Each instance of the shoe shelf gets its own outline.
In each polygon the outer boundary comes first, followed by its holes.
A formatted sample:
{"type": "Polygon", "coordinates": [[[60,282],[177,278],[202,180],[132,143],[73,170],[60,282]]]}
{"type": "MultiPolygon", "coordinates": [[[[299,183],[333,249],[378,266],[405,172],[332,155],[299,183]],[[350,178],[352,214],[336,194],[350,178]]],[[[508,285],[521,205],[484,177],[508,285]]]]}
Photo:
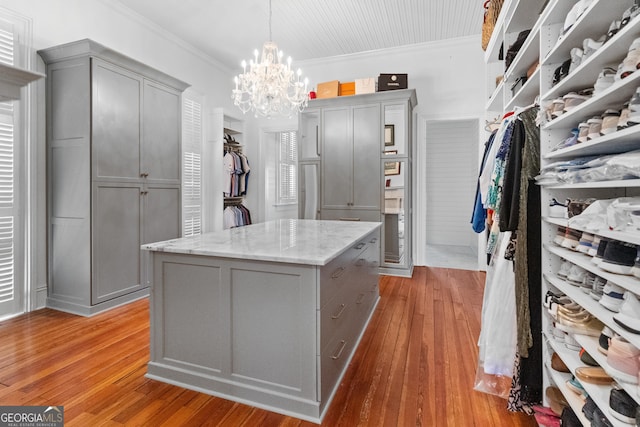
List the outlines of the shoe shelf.
{"type": "Polygon", "coordinates": [[[608,310],[597,301],[587,294],[583,293],[580,289],[557,277],[545,273],[544,277],[547,282],[551,284],[573,300],[611,329],[616,333],[624,338],[635,346],[640,348],[640,335],[634,334],[629,332],[616,323],[613,319],[614,313],[608,310]]]}
{"type": "MultiPolygon", "coordinates": [[[[640,280],[634,276],[616,274],[608,272],[600,268],[592,262],[592,256],[560,247],[552,243],[545,243],[543,246],[547,251],[583,268],[588,271],[601,277],[606,280],[618,285],[640,296],[640,280]]],[[[638,341],[638,346],[640,349],[640,341],[638,341]]],[[[605,309],[604,314],[609,312],[605,309]]]]}
{"type": "MultiPolygon", "coordinates": [[[[603,237],[609,238],[615,240],[631,243],[636,245],[640,245],[640,232],[626,230],[622,231],[612,231],[607,229],[595,231],[591,230],[587,230],[581,227],[570,226],[570,228],[580,231],[586,232],[603,237]]],[[[569,222],[566,218],[543,217],[542,220],[548,223],[560,226],[569,227],[569,222]]]]}
{"type": "MultiPolygon", "coordinates": [[[[611,374],[606,355],[605,355],[598,350],[598,338],[582,335],[574,335],[575,339],[609,375],[615,378],[615,376],[611,374]]],[[[640,404],[640,397],[638,394],[638,389],[637,385],[616,380],[616,383],[619,387],[624,389],[634,400],[640,404]]]]}
{"type": "Polygon", "coordinates": [[[640,179],[630,179],[628,180],[615,180],[607,181],[585,182],[578,183],[560,184],[538,184],[542,187],[553,189],[577,189],[600,188],[609,188],[632,187],[640,187],[640,179]]]}
{"type": "Polygon", "coordinates": [[[543,158],[551,160],[584,156],[611,154],[616,154],[634,150],[640,149],[640,126],[636,125],[602,136],[593,139],[586,142],[576,144],[572,146],[547,153],[543,158]]]}
{"type": "MultiPolygon", "coordinates": [[[[555,384],[561,391],[576,414],[585,427],[591,425],[582,412],[582,408],[585,402],[580,396],[567,387],[566,381],[570,380],[576,369],[585,365],[580,361],[578,352],[566,348],[563,343],[551,338],[547,338],[547,341],[551,347],[561,358],[572,374],[559,372],[548,366],[547,367],[555,384]]],[[[606,416],[613,426],[620,427],[628,427],[629,425],[621,422],[610,415],[608,410],[609,404],[609,397],[611,386],[593,384],[582,381],[579,382],[606,416]]]]}
{"type": "MultiPolygon", "coordinates": [[[[609,40],[605,43],[606,48],[601,48],[595,51],[587,60],[583,62],[570,74],[554,86],[542,96],[542,99],[553,99],[570,92],[593,86],[600,72],[604,67],[609,66],[616,68],[618,64],[622,62],[627,53],[629,47],[635,38],[640,37],[640,20],[633,20],[623,28],[609,40]]],[[[565,53],[563,50],[563,58],[560,62],[570,58],[570,48],[565,53]]],[[[571,47],[582,47],[582,39],[576,45],[571,47]]],[[[548,59],[545,59],[544,65],[549,64],[548,59]]],[[[597,39],[600,35],[592,34],[597,39]]]]}
{"type": "MultiPolygon", "coordinates": [[[[545,65],[561,63],[570,57],[570,50],[575,47],[582,47],[583,40],[588,37],[596,39],[608,32],[610,23],[614,20],[619,20],[623,13],[630,5],[629,0],[594,0],[568,31],[551,49],[542,62],[545,65]]],[[[554,33],[549,35],[557,40],[561,33],[564,23],[564,19],[575,2],[568,2],[564,1],[562,7],[558,6],[558,10],[552,11],[549,15],[549,20],[543,24],[558,30],[554,33]],[[561,22],[558,23],[559,18],[561,22]]]]}
{"type": "MultiPolygon", "coordinates": [[[[629,101],[640,84],[640,72],[635,72],[626,78],[616,82],[606,89],[567,112],[548,122],[542,126],[541,130],[566,129],[576,127],[579,123],[588,119],[595,115],[599,116],[608,108],[620,109],[625,102],[629,101]]],[[[585,86],[585,88],[592,87],[596,80],[585,86]]]]}

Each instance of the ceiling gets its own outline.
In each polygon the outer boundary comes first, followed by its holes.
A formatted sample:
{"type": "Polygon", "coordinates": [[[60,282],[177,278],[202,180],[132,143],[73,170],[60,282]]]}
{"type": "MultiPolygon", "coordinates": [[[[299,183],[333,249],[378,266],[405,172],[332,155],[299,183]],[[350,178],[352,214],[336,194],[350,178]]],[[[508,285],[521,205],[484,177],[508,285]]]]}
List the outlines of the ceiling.
{"type": "MultiPolygon", "coordinates": [[[[292,56],[293,61],[320,58],[480,34],[483,14],[482,0],[272,0],[272,37],[286,56],[292,56]]],[[[260,48],[269,37],[269,0],[118,0],[125,6],[176,36],[217,61],[231,68],[239,67],[242,59],[250,60],[255,49],[260,48]]]]}

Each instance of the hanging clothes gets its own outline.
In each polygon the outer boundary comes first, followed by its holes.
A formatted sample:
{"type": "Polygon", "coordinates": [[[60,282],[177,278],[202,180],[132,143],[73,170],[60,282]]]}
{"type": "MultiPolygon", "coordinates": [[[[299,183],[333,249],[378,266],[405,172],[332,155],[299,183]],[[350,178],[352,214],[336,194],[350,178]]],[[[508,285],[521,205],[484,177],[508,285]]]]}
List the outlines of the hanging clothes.
{"type": "Polygon", "coordinates": [[[252,224],[250,210],[241,204],[236,205],[232,205],[228,206],[224,209],[223,216],[223,228],[226,229],[244,226],[252,224]]]}

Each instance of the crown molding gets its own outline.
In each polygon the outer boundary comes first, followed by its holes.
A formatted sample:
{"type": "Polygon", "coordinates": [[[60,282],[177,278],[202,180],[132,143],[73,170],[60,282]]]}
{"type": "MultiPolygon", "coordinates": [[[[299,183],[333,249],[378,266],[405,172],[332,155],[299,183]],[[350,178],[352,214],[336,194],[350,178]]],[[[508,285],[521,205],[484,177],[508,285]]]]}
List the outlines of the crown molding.
{"type": "Polygon", "coordinates": [[[142,15],[129,8],[120,0],[98,0],[109,8],[127,17],[161,37],[170,42],[176,45],[211,65],[224,73],[232,73],[233,71],[230,67],[200,50],[142,15]]]}

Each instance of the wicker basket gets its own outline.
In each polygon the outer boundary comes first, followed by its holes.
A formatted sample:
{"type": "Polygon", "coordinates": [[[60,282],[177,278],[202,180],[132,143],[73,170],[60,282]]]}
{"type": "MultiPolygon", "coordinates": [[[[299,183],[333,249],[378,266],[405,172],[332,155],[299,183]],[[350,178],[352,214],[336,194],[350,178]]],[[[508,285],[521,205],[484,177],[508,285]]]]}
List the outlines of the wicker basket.
{"type": "Polygon", "coordinates": [[[486,50],[490,39],[494,30],[495,26],[503,4],[505,0],[488,0],[484,2],[484,19],[482,27],[482,49],[486,50]]]}

